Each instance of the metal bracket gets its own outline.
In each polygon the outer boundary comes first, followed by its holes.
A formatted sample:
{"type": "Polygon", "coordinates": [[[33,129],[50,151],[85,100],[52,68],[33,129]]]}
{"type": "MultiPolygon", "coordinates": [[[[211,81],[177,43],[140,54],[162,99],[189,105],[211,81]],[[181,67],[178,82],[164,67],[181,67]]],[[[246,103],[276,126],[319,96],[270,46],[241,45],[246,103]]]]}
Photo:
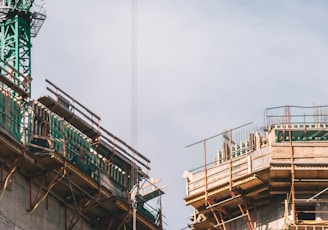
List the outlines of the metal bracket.
{"type": "Polygon", "coordinates": [[[66,229],[69,230],[73,229],[76,224],[80,219],[81,214],[83,214],[90,206],[94,204],[94,202],[98,200],[99,196],[99,194],[96,194],[93,198],[85,199],[81,199],[74,213],[74,214],[71,219],[70,223],[66,229]]]}
{"type": "Polygon", "coordinates": [[[30,208],[26,210],[29,213],[33,212],[39,205],[47,196],[54,185],[60,181],[65,175],[66,174],[65,170],[65,166],[62,166],[59,171],[59,172],[54,175],[47,172],[44,176],[42,181],[40,185],[37,193],[34,198],[34,200],[32,203],[32,185],[31,180],[29,184],[30,202],[30,208]],[[47,184],[47,179],[51,176],[53,176],[52,180],[48,183],[47,184]]]}
{"type": "Polygon", "coordinates": [[[6,177],[4,178],[3,179],[4,171],[4,163],[1,164],[1,189],[3,190],[0,196],[0,201],[4,195],[5,192],[8,186],[9,186],[9,189],[12,182],[12,176],[14,173],[16,171],[19,159],[20,158],[16,157],[12,164],[12,165],[8,172],[6,177]]]}

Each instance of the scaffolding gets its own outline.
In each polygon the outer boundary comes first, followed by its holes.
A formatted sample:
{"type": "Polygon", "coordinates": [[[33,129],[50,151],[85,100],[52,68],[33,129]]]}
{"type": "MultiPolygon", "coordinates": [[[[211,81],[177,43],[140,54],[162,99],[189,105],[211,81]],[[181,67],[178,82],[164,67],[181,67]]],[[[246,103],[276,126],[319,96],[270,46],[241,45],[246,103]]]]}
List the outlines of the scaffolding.
{"type": "Polygon", "coordinates": [[[12,0],[2,0],[0,4],[0,170],[0,187],[2,191],[0,200],[4,197],[4,193],[10,186],[16,172],[24,176],[29,185],[29,206],[27,210],[28,214],[33,213],[41,203],[48,200],[49,194],[65,207],[65,229],[74,229],[79,221],[81,230],[83,220],[98,229],[132,229],[132,209],[131,190],[136,184],[138,189],[133,201],[137,208],[133,211],[138,229],[163,229],[162,206],[154,207],[149,206],[149,201],[155,199],[160,200],[163,194],[162,187],[158,187],[149,179],[150,160],[100,125],[101,118],[47,79],[49,95],[41,97],[36,100],[31,100],[31,38],[37,35],[46,17],[44,0],[34,0],[18,1],[12,0]],[[144,186],[150,186],[154,189],[148,193],[140,193],[144,186]],[[35,192],[34,186],[38,188],[35,192]]]}
{"type": "MultiPolygon", "coordinates": [[[[215,136],[188,146],[188,150],[199,149],[199,145],[203,146],[203,154],[204,162],[203,166],[185,173],[186,181],[186,193],[185,203],[194,207],[195,211],[191,219],[193,223],[189,226],[193,229],[262,229],[260,225],[264,225],[263,216],[261,221],[256,221],[261,214],[258,209],[275,202],[286,203],[281,207],[283,211],[273,221],[280,226],[276,229],[324,229],[328,228],[327,203],[325,193],[328,187],[327,158],[328,143],[326,138],[328,134],[327,124],[328,106],[307,107],[284,106],[266,109],[266,127],[260,129],[252,127],[250,123],[240,127],[226,131],[215,136]]],[[[267,220],[266,226],[270,225],[272,221],[267,220]]]]}
{"type": "Polygon", "coordinates": [[[141,229],[163,229],[162,207],[160,202],[164,187],[157,187],[156,182],[149,179],[150,160],[100,125],[100,117],[91,111],[47,79],[49,95],[41,97],[37,100],[29,100],[29,106],[21,106],[20,102],[8,92],[21,87],[16,83],[2,88],[0,92],[0,146],[1,186],[3,193],[8,187],[14,173],[18,171],[27,178],[29,185],[29,202],[28,213],[33,213],[38,207],[50,194],[65,205],[65,209],[70,214],[65,217],[66,229],[72,229],[83,219],[98,229],[132,229],[132,201],[129,193],[137,181],[139,185],[136,197],[137,208],[136,213],[137,226],[141,229]],[[22,123],[23,114],[28,114],[28,122],[22,123]],[[154,207],[150,204],[157,199],[159,206],[154,207]],[[38,186],[37,191],[33,191],[32,186],[38,186]],[[151,187],[151,191],[145,191],[146,187],[151,187]]]}

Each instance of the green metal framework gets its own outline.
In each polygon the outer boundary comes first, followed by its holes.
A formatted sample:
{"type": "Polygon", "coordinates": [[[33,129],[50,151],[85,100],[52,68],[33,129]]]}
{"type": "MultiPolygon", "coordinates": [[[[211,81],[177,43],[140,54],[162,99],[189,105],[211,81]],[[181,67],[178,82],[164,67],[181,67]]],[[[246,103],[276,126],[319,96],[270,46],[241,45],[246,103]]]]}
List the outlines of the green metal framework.
{"type": "Polygon", "coordinates": [[[5,21],[1,25],[1,41],[0,39],[1,47],[1,59],[5,62],[10,64],[21,73],[29,75],[31,74],[31,65],[30,61],[31,57],[31,47],[30,24],[29,19],[21,16],[18,14],[14,15],[10,17],[5,21]]]}
{"type": "Polygon", "coordinates": [[[3,62],[9,64],[21,73],[25,75],[31,75],[31,38],[36,36],[46,17],[44,8],[45,9],[43,1],[27,0],[5,0],[0,2],[0,56],[3,62]]]}
{"type": "Polygon", "coordinates": [[[31,92],[31,37],[35,37],[38,33],[45,19],[45,6],[42,0],[2,0],[0,3],[0,89],[1,93],[0,102],[4,106],[0,107],[1,125],[5,129],[18,140],[26,143],[28,135],[29,129],[28,125],[30,120],[28,110],[31,92]],[[9,108],[13,111],[5,111],[6,108],[9,108]]]}

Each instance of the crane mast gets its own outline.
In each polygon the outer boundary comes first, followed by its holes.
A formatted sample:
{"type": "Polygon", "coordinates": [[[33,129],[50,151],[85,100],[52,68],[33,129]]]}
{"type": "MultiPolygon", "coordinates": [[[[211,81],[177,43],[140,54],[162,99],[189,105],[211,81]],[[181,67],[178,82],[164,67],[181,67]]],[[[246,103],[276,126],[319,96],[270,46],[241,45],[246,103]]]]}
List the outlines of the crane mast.
{"type": "Polygon", "coordinates": [[[45,10],[45,5],[43,0],[0,0],[0,88],[1,96],[6,95],[10,95],[9,102],[11,110],[11,118],[2,123],[9,123],[13,133],[17,140],[22,140],[24,144],[27,142],[30,120],[29,107],[31,92],[31,37],[36,37],[46,17],[45,10]]]}
{"type": "Polygon", "coordinates": [[[0,4],[0,57],[2,62],[10,65],[16,69],[17,71],[26,76],[31,76],[31,37],[36,37],[46,17],[45,10],[45,5],[43,0],[1,0],[0,4]]]}

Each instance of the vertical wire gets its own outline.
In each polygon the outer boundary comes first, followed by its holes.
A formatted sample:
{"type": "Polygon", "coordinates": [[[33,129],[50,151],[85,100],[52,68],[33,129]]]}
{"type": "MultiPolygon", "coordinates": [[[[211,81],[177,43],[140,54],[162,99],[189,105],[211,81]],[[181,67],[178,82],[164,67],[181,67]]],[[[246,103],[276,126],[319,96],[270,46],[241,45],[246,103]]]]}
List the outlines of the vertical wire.
{"type": "MultiPolygon", "coordinates": [[[[137,104],[138,100],[137,95],[138,95],[137,88],[137,82],[138,78],[137,71],[137,0],[131,0],[131,144],[133,149],[137,149],[137,131],[138,133],[137,126],[138,117],[137,104]]],[[[138,178],[138,174],[136,169],[135,160],[135,153],[133,150],[132,157],[132,162],[131,173],[133,184],[137,183],[138,178]]]]}

